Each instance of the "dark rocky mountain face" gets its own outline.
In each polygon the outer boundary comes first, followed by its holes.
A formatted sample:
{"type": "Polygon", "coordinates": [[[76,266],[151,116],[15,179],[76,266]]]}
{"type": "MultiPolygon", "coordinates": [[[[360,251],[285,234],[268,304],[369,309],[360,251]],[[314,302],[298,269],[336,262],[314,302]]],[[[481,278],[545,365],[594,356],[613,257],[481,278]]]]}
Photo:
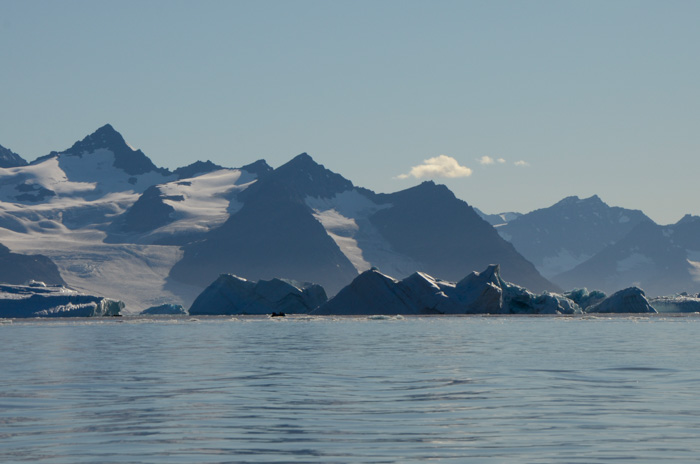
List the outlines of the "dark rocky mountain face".
{"type": "Polygon", "coordinates": [[[274,170],[273,168],[267,164],[267,163],[263,158],[254,162],[244,166],[239,169],[246,171],[255,175],[259,179],[261,179],[274,170]]]}
{"type": "Polygon", "coordinates": [[[302,153],[283,165],[274,170],[248,189],[244,194],[243,199],[261,196],[283,196],[301,202],[307,197],[314,197],[329,198],[337,194],[354,188],[352,182],[318,164],[306,153],[302,153]]]}
{"type": "Polygon", "coordinates": [[[23,166],[28,165],[27,161],[17,154],[7,148],[0,145],[0,168],[9,168],[23,166]]]}
{"type": "Polygon", "coordinates": [[[43,255],[28,255],[13,253],[6,247],[0,243],[0,282],[15,285],[23,285],[28,283],[33,280],[43,282],[50,285],[66,285],[55,263],[49,258],[43,255]]]}
{"type": "Polygon", "coordinates": [[[369,219],[397,252],[402,253],[421,263],[423,271],[447,280],[459,280],[474,270],[486,268],[491,264],[499,264],[504,278],[538,292],[546,290],[555,290],[556,286],[542,277],[532,264],[522,257],[511,244],[502,239],[493,227],[486,222],[465,202],[456,198],[446,186],[425,182],[419,186],[391,194],[376,195],[376,200],[381,203],[389,203],[393,206],[378,211],[369,219]]]}
{"type": "Polygon", "coordinates": [[[524,215],[498,228],[500,235],[511,242],[520,253],[534,264],[546,276],[552,276],[569,270],[624,237],[641,222],[652,222],[649,218],[640,211],[608,206],[597,195],[583,200],[574,196],[565,199],[548,208],[540,209],[524,215]]]}
{"type": "MultiPolygon", "coordinates": [[[[316,163],[306,154],[302,154],[265,176],[239,195],[245,206],[223,225],[207,234],[204,239],[185,247],[185,256],[171,271],[170,277],[175,280],[202,286],[207,285],[221,273],[230,273],[253,280],[277,277],[320,283],[332,295],[359,274],[357,270],[315,217],[306,202],[307,198],[330,198],[353,189],[382,207],[368,219],[371,224],[396,252],[421,263],[423,269],[442,278],[457,280],[475,269],[483,268],[495,262],[501,264],[504,274],[517,283],[538,291],[557,288],[540,276],[534,266],[523,258],[464,202],[455,198],[447,188],[430,182],[401,192],[378,195],[364,189],[356,189],[350,181],[316,163]]],[[[365,259],[372,262],[371,255],[365,255],[365,259]]],[[[358,246],[362,249],[363,243],[358,239],[358,246]]]]}
{"type": "MultiPolygon", "coordinates": [[[[197,161],[189,165],[175,169],[173,172],[177,177],[179,179],[185,179],[190,178],[225,168],[208,160],[204,162],[197,161]]],[[[267,163],[266,161],[261,159],[237,169],[256,175],[255,176],[259,179],[265,176],[273,170],[267,163]]]]}
{"type": "Polygon", "coordinates": [[[267,280],[277,277],[317,283],[332,292],[342,287],[342,282],[349,282],[357,274],[354,267],[328,235],[323,227],[310,213],[307,206],[298,201],[279,195],[279,191],[262,191],[256,196],[249,195],[243,208],[220,227],[207,234],[203,240],[186,246],[184,258],[173,267],[170,276],[176,280],[205,287],[221,273],[230,273],[252,280],[267,280]]]}
{"type": "Polygon", "coordinates": [[[120,229],[125,232],[143,232],[155,229],[172,222],[171,214],[174,213],[174,208],[163,201],[164,200],[182,201],[180,197],[164,195],[157,186],[150,186],[126,212],[121,219],[121,225],[120,229]]]}
{"type": "Polygon", "coordinates": [[[322,225],[314,218],[304,200],[306,192],[321,193],[331,195],[353,186],[350,182],[318,165],[308,155],[302,154],[265,176],[239,195],[245,204],[241,210],[232,216],[220,227],[207,234],[204,239],[185,247],[185,256],[172,269],[170,276],[176,280],[202,286],[206,286],[221,274],[230,273],[252,280],[267,280],[278,277],[318,283],[331,292],[336,291],[357,275],[355,268],[328,235],[322,225]]]}
{"type": "Polygon", "coordinates": [[[206,162],[198,161],[186,166],[177,168],[173,172],[177,177],[179,179],[184,179],[211,172],[221,169],[224,168],[208,160],[206,162]]]}

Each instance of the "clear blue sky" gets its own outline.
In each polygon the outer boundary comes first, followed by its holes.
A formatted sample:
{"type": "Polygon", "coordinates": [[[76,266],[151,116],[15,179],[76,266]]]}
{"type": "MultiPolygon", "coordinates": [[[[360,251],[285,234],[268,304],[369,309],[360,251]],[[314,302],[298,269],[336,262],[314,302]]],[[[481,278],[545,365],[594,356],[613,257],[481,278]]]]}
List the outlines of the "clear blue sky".
{"type": "Polygon", "coordinates": [[[471,176],[433,179],[449,186],[457,196],[487,212],[526,211],[550,205],[566,196],[599,194],[607,204],[641,209],[660,223],[676,222],[685,213],[700,214],[700,2],[696,1],[239,1],[63,1],[0,0],[0,143],[30,160],[54,150],[62,150],[105,123],[111,123],[132,145],[142,149],[157,165],[173,168],[205,158],[226,166],[239,166],[264,157],[274,168],[302,151],[361,186],[386,192],[408,188],[424,179],[405,175],[425,160],[442,155],[471,170],[471,176]],[[487,155],[495,163],[482,166],[478,160],[487,155]]]}

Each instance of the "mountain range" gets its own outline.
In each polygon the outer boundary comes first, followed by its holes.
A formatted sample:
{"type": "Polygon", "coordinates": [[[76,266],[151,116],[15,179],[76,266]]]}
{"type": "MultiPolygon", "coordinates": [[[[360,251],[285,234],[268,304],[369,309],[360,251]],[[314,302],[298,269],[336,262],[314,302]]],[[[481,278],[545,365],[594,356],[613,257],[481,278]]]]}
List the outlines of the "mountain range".
{"type": "Polygon", "coordinates": [[[695,290],[700,246],[695,244],[697,218],[688,217],[673,226],[659,227],[641,212],[610,207],[597,197],[585,199],[570,197],[550,207],[524,214],[510,213],[486,215],[458,198],[445,186],[428,182],[394,193],[374,193],[329,170],[304,153],[273,169],[263,159],[231,169],[203,160],[171,171],[157,166],[141,151],[131,147],[111,125],[105,125],[63,151],[54,151],[31,162],[0,146],[0,242],[6,246],[5,256],[30,255],[54,263],[61,275],[51,277],[37,265],[34,279],[67,284],[76,289],[125,301],[128,308],[140,309],[164,303],[190,304],[196,295],[224,272],[252,280],[286,278],[321,284],[331,295],[372,267],[401,279],[419,270],[443,279],[456,281],[475,270],[499,263],[503,278],[537,292],[583,286],[611,292],[633,282],[662,293],[695,290]]]}

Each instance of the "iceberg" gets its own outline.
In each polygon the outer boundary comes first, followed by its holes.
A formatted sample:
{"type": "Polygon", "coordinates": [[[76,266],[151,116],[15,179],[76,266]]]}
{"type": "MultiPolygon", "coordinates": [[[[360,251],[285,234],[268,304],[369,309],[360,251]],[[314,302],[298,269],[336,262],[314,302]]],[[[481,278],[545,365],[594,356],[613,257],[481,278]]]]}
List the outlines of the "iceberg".
{"type": "Polygon", "coordinates": [[[446,306],[451,307],[452,303],[443,291],[445,287],[450,288],[450,284],[440,281],[422,273],[415,273],[402,281],[393,278],[382,273],[377,268],[371,268],[358,276],[347,286],[328,302],[311,313],[315,315],[379,315],[438,314],[443,313],[442,308],[446,306]]]}
{"type": "Polygon", "coordinates": [[[255,282],[230,274],[221,274],[218,279],[203,291],[195,300],[189,310],[189,315],[219,315],[284,313],[288,314],[307,313],[327,301],[327,297],[325,291],[320,285],[308,283],[300,283],[290,280],[276,278],[268,281],[262,280],[255,282]]]}
{"type": "Polygon", "coordinates": [[[520,286],[503,280],[500,274],[500,265],[490,265],[482,272],[473,272],[456,284],[456,297],[469,314],[573,314],[582,312],[577,304],[564,296],[549,292],[535,294],[520,286]]]}
{"type": "Polygon", "coordinates": [[[651,298],[649,300],[650,305],[660,313],[700,313],[700,295],[696,296],[690,296],[686,294],[681,294],[674,296],[667,296],[651,298]]]}
{"type": "Polygon", "coordinates": [[[28,286],[0,284],[0,318],[68,317],[95,317],[118,316],[125,306],[123,302],[102,297],[84,294],[62,286],[48,286],[38,282],[34,282],[28,286]]]}
{"type": "Polygon", "coordinates": [[[595,290],[590,292],[585,288],[578,289],[574,289],[570,291],[563,294],[565,297],[573,301],[577,304],[584,310],[589,307],[601,302],[606,298],[606,294],[600,291],[595,290]]]}
{"type": "Polygon", "coordinates": [[[156,306],[153,306],[146,309],[141,312],[142,315],[187,315],[187,312],[182,305],[176,304],[171,304],[167,303],[156,306]]]}
{"type": "Polygon", "coordinates": [[[500,275],[500,266],[491,264],[484,272],[473,272],[456,284],[434,278],[424,273],[418,272],[400,281],[384,274],[373,268],[363,273],[324,305],[313,311],[314,315],[400,315],[443,314],[572,314],[581,312],[579,305],[563,296],[547,292],[537,295],[521,287],[503,280],[500,275]]]}
{"type": "Polygon", "coordinates": [[[657,313],[646,298],[644,291],[637,287],[631,287],[619,291],[613,294],[599,303],[592,305],[586,309],[586,313],[657,313]]]}

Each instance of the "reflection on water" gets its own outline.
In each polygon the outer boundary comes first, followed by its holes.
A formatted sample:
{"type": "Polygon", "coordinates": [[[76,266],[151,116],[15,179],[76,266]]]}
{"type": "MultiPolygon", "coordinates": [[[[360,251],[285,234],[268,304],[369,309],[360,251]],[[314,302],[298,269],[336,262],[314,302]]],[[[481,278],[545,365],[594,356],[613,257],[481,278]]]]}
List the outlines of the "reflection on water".
{"type": "Polygon", "coordinates": [[[700,318],[694,316],[635,318],[461,317],[398,318],[373,320],[365,318],[314,318],[301,316],[282,318],[123,319],[119,321],[18,321],[0,326],[3,353],[0,363],[0,462],[83,463],[128,463],[312,462],[317,463],[500,462],[694,462],[700,450],[700,362],[698,358],[700,318]]]}

